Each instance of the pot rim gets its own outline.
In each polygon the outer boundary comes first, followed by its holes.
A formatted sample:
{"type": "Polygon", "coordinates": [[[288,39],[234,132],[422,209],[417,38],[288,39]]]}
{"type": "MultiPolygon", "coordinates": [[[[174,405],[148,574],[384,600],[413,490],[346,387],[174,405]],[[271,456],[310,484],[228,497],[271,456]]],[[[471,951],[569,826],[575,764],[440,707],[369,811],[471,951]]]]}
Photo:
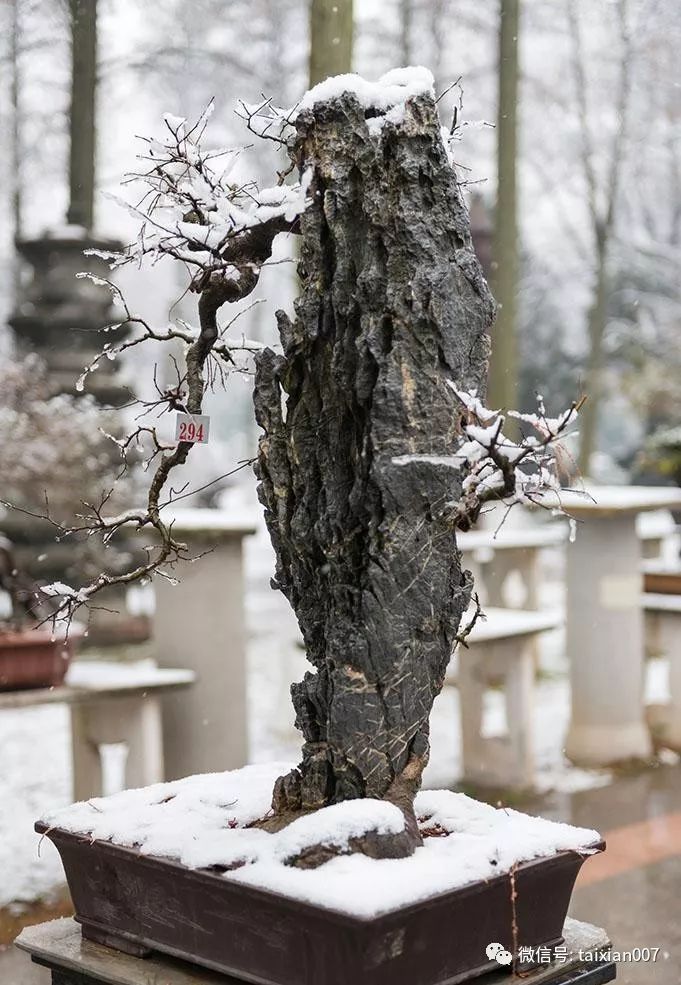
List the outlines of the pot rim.
{"type": "MultiPolygon", "coordinates": [[[[416,911],[436,905],[445,897],[452,896],[471,895],[489,886],[510,878],[510,872],[501,873],[487,880],[476,880],[458,888],[441,891],[423,899],[384,911],[372,917],[354,915],[335,908],[318,905],[272,890],[232,880],[207,869],[192,869],[173,859],[144,854],[138,849],[70,832],[57,826],[51,827],[45,822],[39,820],[33,825],[36,832],[56,842],[63,841],[86,848],[95,847],[100,851],[139,862],[152,868],[175,869],[182,873],[184,877],[228,886],[255,900],[267,898],[279,905],[322,918],[366,928],[397,917],[402,918],[416,911]]],[[[515,868],[515,873],[541,865],[554,864],[577,858],[581,859],[580,866],[590,856],[605,850],[606,841],[602,839],[580,850],[568,849],[518,863],[515,868]]]]}

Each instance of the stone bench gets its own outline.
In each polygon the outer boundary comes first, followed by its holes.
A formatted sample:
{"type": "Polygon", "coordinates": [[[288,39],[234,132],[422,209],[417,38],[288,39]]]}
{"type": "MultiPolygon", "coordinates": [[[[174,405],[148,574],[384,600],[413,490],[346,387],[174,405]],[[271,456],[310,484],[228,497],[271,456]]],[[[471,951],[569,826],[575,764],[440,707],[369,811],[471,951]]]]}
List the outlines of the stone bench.
{"type": "Polygon", "coordinates": [[[533,786],[534,778],[533,706],[535,666],[534,645],[540,634],[560,626],[563,618],[555,612],[487,608],[485,620],[479,619],[466,641],[467,647],[459,646],[456,652],[456,675],[451,665],[445,684],[456,684],[459,693],[463,780],[474,784],[494,787],[524,789],[533,786]],[[483,717],[485,691],[500,685],[504,688],[507,728],[505,735],[485,736],[483,717]]]}
{"type": "Polygon", "coordinates": [[[125,783],[126,787],[139,787],[165,780],[160,696],[189,686],[196,678],[191,671],[179,669],[162,669],[147,663],[126,665],[122,663],[78,661],[70,666],[64,686],[0,693],[0,709],[16,709],[49,704],[63,703],[69,706],[71,717],[74,799],[80,801],[103,795],[102,746],[118,743],[126,744],[125,783]]]}
{"type": "Polygon", "coordinates": [[[661,744],[681,753],[681,595],[646,593],[643,597],[647,644],[653,650],[664,655],[669,662],[669,680],[670,702],[665,705],[650,705],[647,710],[647,718],[655,739],[661,744]]]}
{"type": "Polygon", "coordinates": [[[641,552],[644,559],[658,559],[665,554],[665,545],[675,538],[678,533],[678,529],[671,512],[667,510],[657,510],[641,514],[637,517],[636,526],[637,533],[641,544],[641,552]]]}
{"type": "Polygon", "coordinates": [[[525,595],[522,605],[526,609],[539,609],[539,562],[540,552],[547,548],[563,545],[567,542],[568,532],[566,525],[557,523],[517,529],[503,527],[497,532],[486,530],[476,530],[457,534],[457,545],[462,552],[464,565],[472,570],[485,601],[489,606],[506,607],[508,602],[505,596],[506,583],[511,573],[518,572],[523,582],[525,595]]]}
{"type": "Polygon", "coordinates": [[[643,574],[643,593],[654,595],[660,594],[676,596],[681,596],[681,564],[676,560],[672,563],[662,563],[657,559],[644,561],[642,566],[643,574]]]}

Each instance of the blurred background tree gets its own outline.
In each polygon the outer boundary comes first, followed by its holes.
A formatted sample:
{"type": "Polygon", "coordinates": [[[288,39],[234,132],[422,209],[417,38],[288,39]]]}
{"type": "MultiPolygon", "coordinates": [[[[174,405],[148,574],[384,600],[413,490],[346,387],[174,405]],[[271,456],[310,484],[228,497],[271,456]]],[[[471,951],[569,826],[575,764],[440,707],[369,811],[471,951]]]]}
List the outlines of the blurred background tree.
{"type": "Polygon", "coordinates": [[[518,369],[517,322],[519,255],[517,205],[519,62],[520,0],[500,0],[498,54],[498,89],[496,122],[497,144],[496,160],[497,182],[492,249],[491,285],[498,307],[493,333],[493,348],[490,362],[489,399],[494,407],[512,408],[517,407],[518,369]]]}
{"type": "MultiPolygon", "coordinates": [[[[102,231],[125,239],[131,230],[127,215],[102,196],[134,162],[130,132],[151,132],[165,110],[193,117],[215,96],[213,131],[217,142],[247,139],[232,110],[238,96],[255,102],[262,93],[291,106],[310,81],[351,69],[373,78],[403,62],[427,64],[435,72],[443,116],[449,120],[460,99],[457,78],[463,87],[462,137],[456,152],[467,198],[476,193],[495,221],[493,281],[501,308],[492,383],[493,400],[513,404],[502,382],[528,410],[537,389],[556,395],[557,404],[586,391],[580,460],[584,472],[592,451],[608,450],[613,476],[633,464],[646,434],[678,423],[681,357],[677,341],[680,304],[681,152],[679,147],[681,8],[672,0],[615,0],[610,4],[568,0],[503,0],[482,6],[474,0],[288,0],[232,0],[227,18],[221,0],[162,0],[151,6],[124,0],[99,0],[96,7],[98,44],[95,206],[102,231]],[[669,368],[665,400],[658,399],[651,364],[669,368]]],[[[34,236],[66,215],[69,194],[70,30],[71,1],[13,0],[2,5],[0,129],[4,136],[0,158],[0,303],[8,315],[16,276],[15,235],[34,236]]],[[[291,257],[282,243],[257,292],[259,303],[243,320],[243,331],[268,342],[274,338],[273,308],[290,305],[294,291],[291,257]]],[[[214,397],[219,436],[242,454],[254,446],[248,389],[236,386],[228,396],[214,397]]],[[[125,274],[125,290],[143,313],[156,320],[186,313],[174,272],[167,271],[166,287],[151,298],[132,271],[125,274]]],[[[270,169],[279,152],[273,147],[261,151],[263,172],[270,169]]],[[[11,332],[0,329],[0,352],[11,350],[11,332]]],[[[145,367],[127,366],[131,382],[147,374],[145,367]]],[[[72,0],[93,9],[93,0],[72,0]]]]}
{"type": "Polygon", "coordinates": [[[310,36],[309,81],[310,87],[329,77],[350,72],[352,67],[352,53],[354,29],[353,20],[353,0],[310,0],[310,36]]]}

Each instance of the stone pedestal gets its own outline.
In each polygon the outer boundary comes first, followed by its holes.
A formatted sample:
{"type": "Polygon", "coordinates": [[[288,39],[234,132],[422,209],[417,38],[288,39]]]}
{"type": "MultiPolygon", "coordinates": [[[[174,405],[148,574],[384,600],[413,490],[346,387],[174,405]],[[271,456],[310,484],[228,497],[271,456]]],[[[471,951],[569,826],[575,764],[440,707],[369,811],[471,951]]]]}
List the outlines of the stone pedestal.
{"type": "MultiPolygon", "coordinates": [[[[106,261],[92,256],[84,256],[84,250],[92,248],[107,251],[119,250],[120,243],[88,236],[76,227],[67,227],[60,234],[46,235],[38,239],[19,241],[16,248],[26,263],[26,279],[17,309],[9,320],[21,347],[35,351],[47,363],[52,393],[75,393],[77,381],[83,370],[95,357],[107,340],[113,344],[127,335],[125,326],[106,336],[97,331],[121,317],[121,309],[113,309],[111,292],[107,289],[75,274],[86,270],[101,278],[110,278],[111,272],[106,261]]],[[[119,406],[129,400],[129,390],[117,379],[118,363],[103,358],[99,369],[88,378],[87,390],[103,405],[119,406]]]]}
{"type": "Polygon", "coordinates": [[[156,602],[154,629],[158,660],[165,667],[186,667],[197,673],[198,680],[190,692],[164,698],[164,744],[166,759],[166,778],[170,780],[195,773],[220,771],[244,766],[248,759],[245,628],[244,621],[243,537],[255,533],[255,522],[218,510],[199,509],[176,511],[173,528],[175,537],[187,543],[193,556],[210,551],[193,564],[186,564],[176,573],[180,584],[172,585],[161,577],[155,580],[156,602]]]}
{"type": "MultiPolygon", "coordinates": [[[[125,324],[106,335],[99,331],[122,316],[122,309],[113,305],[109,288],[75,276],[84,270],[107,280],[112,275],[107,262],[97,257],[83,255],[87,248],[111,252],[122,248],[120,243],[89,235],[81,227],[67,226],[56,233],[18,242],[16,247],[24,262],[21,293],[16,309],[9,321],[15,333],[19,351],[36,353],[46,365],[48,394],[77,394],[77,380],[108,341],[113,345],[127,337],[129,329],[125,324]]],[[[58,580],[81,585],[100,567],[100,562],[92,561],[86,540],[73,538],[55,544],[54,527],[17,511],[0,517],[0,528],[16,544],[18,561],[33,577],[42,581],[58,580]]],[[[104,406],[119,407],[130,400],[130,389],[119,379],[119,362],[102,358],[98,369],[89,376],[84,390],[104,406]]],[[[116,538],[107,560],[115,571],[127,565],[126,555],[136,550],[134,543],[123,536],[116,538]]],[[[99,601],[117,612],[125,609],[125,593],[111,589],[99,601]]],[[[79,495],[78,482],[75,478],[72,489],[59,491],[57,498],[78,503],[79,495]]],[[[112,481],[119,468],[119,451],[111,444],[112,481]]],[[[50,475],[45,475],[47,494],[58,492],[50,487],[50,475]]],[[[93,622],[98,621],[97,610],[93,610],[93,622]]],[[[18,502],[19,507],[34,505],[18,502]]]]}
{"type": "Polygon", "coordinates": [[[681,491],[672,487],[606,486],[585,484],[579,488],[544,495],[542,506],[563,509],[577,521],[575,541],[567,547],[567,654],[570,662],[571,716],[565,751],[575,764],[591,767],[604,767],[633,759],[648,759],[653,749],[644,714],[644,621],[641,596],[643,587],[640,541],[636,529],[637,514],[662,509],[677,509],[681,504],[681,491]]]}

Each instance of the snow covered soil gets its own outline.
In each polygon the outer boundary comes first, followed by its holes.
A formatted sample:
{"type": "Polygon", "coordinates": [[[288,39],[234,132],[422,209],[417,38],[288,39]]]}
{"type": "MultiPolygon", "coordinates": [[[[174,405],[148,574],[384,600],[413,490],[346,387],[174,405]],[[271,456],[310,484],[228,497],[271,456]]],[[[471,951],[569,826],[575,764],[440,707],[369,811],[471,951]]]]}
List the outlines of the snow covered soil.
{"type": "Polygon", "coordinates": [[[587,851],[601,839],[596,831],[554,822],[502,808],[498,809],[451,791],[428,791],[417,794],[416,809],[422,831],[435,833],[410,858],[378,860],[347,852],[349,840],[372,830],[387,834],[403,831],[404,819],[397,806],[378,800],[354,800],[331,806],[297,820],[275,835],[247,826],[268,812],[273,781],[291,766],[275,762],[217,774],[206,774],[76,804],[44,815],[44,823],[95,839],[138,849],[143,854],[177,860],[190,868],[227,867],[224,878],[280,893],[299,900],[366,918],[509,871],[515,864],[566,850],[587,851]],[[316,869],[298,869],[287,863],[303,850],[317,844],[335,846],[342,854],[316,869]]]}

